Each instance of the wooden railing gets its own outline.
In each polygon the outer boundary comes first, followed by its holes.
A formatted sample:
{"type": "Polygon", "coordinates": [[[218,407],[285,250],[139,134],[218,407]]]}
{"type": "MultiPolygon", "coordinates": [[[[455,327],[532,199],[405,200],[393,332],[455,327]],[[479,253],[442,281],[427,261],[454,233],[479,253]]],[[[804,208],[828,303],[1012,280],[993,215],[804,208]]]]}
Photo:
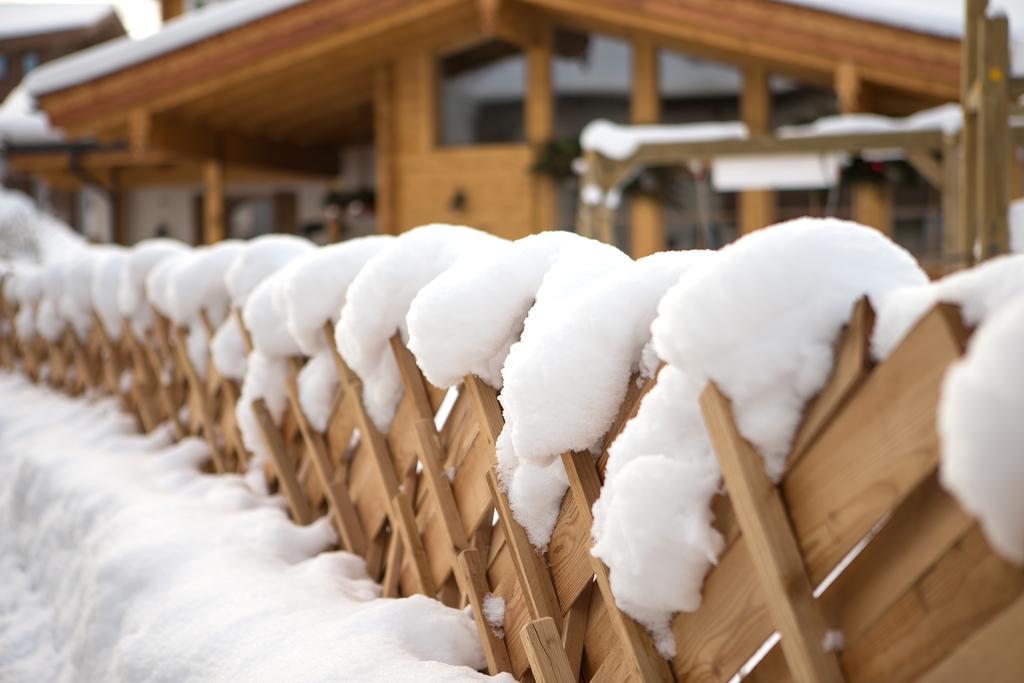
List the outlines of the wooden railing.
{"type": "MultiPolygon", "coordinates": [[[[317,432],[300,409],[295,378],[305,359],[290,359],[287,389],[290,409],[278,425],[260,400],[253,406],[272,458],[266,468],[269,481],[285,496],[296,523],[329,515],[343,549],[360,555],[387,597],[422,593],[474,613],[489,672],[507,671],[526,681],[727,681],[742,669],[758,681],[1024,681],[1024,655],[1017,645],[1024,628],[1024,573],[992,553],[979,527],[939,485],[935,415],[946,367],[962,355],[969,334],[955,308],[940,304],[918,323],[886,361],[874,365],[867,350],[875,317],[867,300],[862,300],[836,342],[834,372],[824,389],[807,405],[789,457],[787,474],[777,487],[767,479],[759,453],[738,433],[729,399],[711,383],[701,397],[701,407],[725,480],[725,493],[714,500],[716,525],[727,545],[704,582],[702,604],[696,612],[677,614],[672,624],[678,654],[668,662],[657,653],[648,632],[615,606],[607,568],[590,554],[592,505],[600,493],[608,448],[655,381],[630,387],[600,457],[574,452],[561,456],[570,482],[546,555],[538,554],[513,516],[496,474],[495,442],[503,423],[496,391],[472,375],[450,396],[425,381],[413,357],[396,335],[391,344],[405,392],[388,433],[378,432],[363,406],[360,380],[335,353],[340,383],[326,431],[317,432]],[[504,599],[505,613],[500,630],[485,619],[485,603],[491,595],[504,599]],[[782,640],[767,648],[776,632],[782,640]]],[[[161,317],[147,339],[136,339],[128,326],[117,343],[97,323],[86,341],[67,331],[59,343],[17,341],[10,328],[0,339],[0,362],[71,393],[92,390],[116,394],[145,430],[169,420],[179,436],[196,435],[209,441],[215,471],[241,471],[249,462],[234,417],[239,388],[212,368],[203,380],[183,350],[184,335],[161,317]],[[132,382],[121,385],[120,369],[130,370],[132,382]]],[[[4,309],[1,317],[11,322],[16,311],[4,309]]],[[[334,350],[333,329],[323,331],[334,350]]]]}

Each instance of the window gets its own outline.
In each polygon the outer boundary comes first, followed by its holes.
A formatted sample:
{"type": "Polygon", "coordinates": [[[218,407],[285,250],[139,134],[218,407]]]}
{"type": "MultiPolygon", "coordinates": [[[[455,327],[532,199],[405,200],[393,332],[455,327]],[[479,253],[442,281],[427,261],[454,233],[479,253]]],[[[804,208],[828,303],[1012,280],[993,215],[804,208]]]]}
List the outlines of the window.
{"type": "Polygon", "coordinates": [[[7,78],[8,66],[8,60],[6,55],[0,53],[0,80],[7,78]]]}
{"type": "Polygon", "coordinates": [[[444,145],[461,145],[523,142],[525,138],[525,122],[524,109],[526,78],[525,58],[519,47],[500,40],[491,40],[442,58],[439,64],[439,144],[444,145]]]}
{"type": "Polygon", "coordinates": [[[560,28],[555,31],[554,50],[553,88],[555,95],[555,136],[575,138],[589,122],[597,118],[609,119],[628,124],[630,117],[632,50],[627,41],[598,34],[589,34],[560,28]]]}
{"type": "Polygon", "coordinates": [[[40,57],[37,51],[29,51],[22,56],[22,68],[23,74],[27,74],[40,65],[40,57]]]}

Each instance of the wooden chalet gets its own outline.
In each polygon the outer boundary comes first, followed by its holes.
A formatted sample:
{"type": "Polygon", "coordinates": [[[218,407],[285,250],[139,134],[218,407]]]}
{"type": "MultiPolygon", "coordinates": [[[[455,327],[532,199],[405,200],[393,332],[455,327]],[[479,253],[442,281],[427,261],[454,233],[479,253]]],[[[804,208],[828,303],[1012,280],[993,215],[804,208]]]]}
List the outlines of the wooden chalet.
{"type": "MultiPolygon", "coordinates": [[[[183,2],[163,1],[169,21],[159,35],[136,44],[77,57],[43,71],[29,86],[52,122],[72,138],[98,141],[94,148],[19,156],[11,162],[54,183],[79,182],[71,163],[123,195],[149,186],[193,186],[202,227],[194,237],[213,242],[227,236],[231,183],[324,181],[354,174],[374,192],[374,230],[391,234],[430,222],[466,223],[508,237],[572,225],[569,182],[535,170],[554,139],[577,134],[587,119],[602,117],[640,124],[705,116],[742,119],[754,135],[768,133],[775,124],[804,121],[838,111],[869,111],[899,116],[960,97],[960,41],[772,0],[276,0],[216,5],[176,19],[183,2]],[[734,91],[691,99],[699,114],[671,101],[666,70],[710,60],[737,74],[734,91]],[[621,76],[618,87],[566,88],[574,73],[583,80],[595,45],[603,39],[616,46],[621,76]],[[224,19],[222,30],[197,30],[216,18],[224,19]],[[231,22],[228,15],[239,9],[251,14],[231,22]]],[[[630,203],[628,245],[635,255],[666,247],[666,214],[656,199],[640,196],[630,203]]],[[[736,225],[741,232],[763,226],[779,217],[781,204],[773,192],[749,190],[735,200],[736,225]]],[[[855,217],[878,220],[887,199],[868,189],[849,200],[855,217]]],[[[152,235],[126,226],[132,219],[122,212],[117,237],[126,242],[152,235]]],[[[285,205],[276,228],[295,229],[285,205]]]]}

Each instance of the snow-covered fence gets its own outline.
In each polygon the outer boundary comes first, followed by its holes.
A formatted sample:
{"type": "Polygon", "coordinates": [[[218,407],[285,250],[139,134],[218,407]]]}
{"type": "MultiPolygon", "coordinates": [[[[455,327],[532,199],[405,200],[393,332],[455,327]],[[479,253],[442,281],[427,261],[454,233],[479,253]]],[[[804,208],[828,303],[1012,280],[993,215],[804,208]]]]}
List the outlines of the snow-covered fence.
{"type": "MultiPolygon", "coordinates": [[[[634,262],[571,236],[539,236],[512,245],[458,232],[417,231],[383,246],[341,245],[330,258],[299,254],[271,265],[259,259],[236,271],[259,272],[260,285],[207,295],[190,308],[172,285],[203,275],[167,259],[144,276],[155,311],[126,315],[116,340],[98,310],[83,338],[69,323],[55,342],[41,346],[16,323],[24,309],[37,321],[41,304],[24,272],[4,279],[0,357],[53,379],[64,366],[63,388],[119,393],[146,430],[170,419],[174,429],[208,440],[216,470],[246,472],[255,487],[267,480],[283,494],[298,523],[328,514],[343,548],[361,556],[387,597],[422,593],[473,612],[489,670],[537,680],[728,680],[740,670],[763,680],[967,680],[984,671],[993,680],[1020,680],[1024,662],[1013,642],[1024,620],[1024,572],[1003,558],[1024,559],[1019,520],[1006,522],[1006,481],[1020,483],[1019,445],[987,441],[980,457],[967,446],[968,477],[944,468],[948,443],[964,451],[963,407],[999,417],[1006,409],[982,404],[974,358],[963,358],[970,332],[1024,293],[1024,260],[1009,258],[927,285],[914,262],[876,233],[828,221],[768,230],[692,263],[634,262]],[[543,435],[531,427],[539,404],[556,414],[543,435]],[[540,437],[557,449],[548,464],[531,453],[540,437]],[[1003,486],[975,478],[990,468],[998,472],[1003,486]],[[954,364],[958,374],[942,399],[944,378],[954,364]],[[567,395],[587,409],[560,410],[567,395]],[[229,335],[237,335],[240,357],[231,359],[229,335]]],[[[1008,423],[992,420],[984,431],[1003,435],[1008,423]]]]}

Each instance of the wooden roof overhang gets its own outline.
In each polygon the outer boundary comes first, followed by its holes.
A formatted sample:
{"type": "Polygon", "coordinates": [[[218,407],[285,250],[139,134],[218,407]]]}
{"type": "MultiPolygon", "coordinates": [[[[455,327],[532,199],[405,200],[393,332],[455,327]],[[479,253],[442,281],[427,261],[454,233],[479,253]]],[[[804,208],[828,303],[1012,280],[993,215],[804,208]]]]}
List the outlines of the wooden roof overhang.
{"type": "Polygon", "coordinates": [[[740,65],[758,63],[775,72],[829,87],[840,69],[855,70],[860,82],[915,108],[959,98],[960,41],[766,0],[311,0],[163,55],[80,84],[42,95],[39,102],[54,123],[72,135],[127,141],[138,159],[155,153],[193,161],[219,154],[227,163],[269,167],[288,172],[329,173],[337,169],[337,147],[351,141],[372,139],[372,105],[378,68],[417,46],[449,50],[494,34],[524,45],[535,39],[539,28],[554,23],[595,30],[740,65]]]}
{"type": "Polygon", "coordinates": [[[832,85],[839,66],[854,68],[863,82],[898,95],[921,98],[925,104],[959,100],[961,41],[771,0],[525,0],[529,5],[557,14],[572,23],[586,25],[607,32],[627,35],[692,54],[739,65],[757,63],[774,73],[789,75],[806,82],[832,85]]]}

